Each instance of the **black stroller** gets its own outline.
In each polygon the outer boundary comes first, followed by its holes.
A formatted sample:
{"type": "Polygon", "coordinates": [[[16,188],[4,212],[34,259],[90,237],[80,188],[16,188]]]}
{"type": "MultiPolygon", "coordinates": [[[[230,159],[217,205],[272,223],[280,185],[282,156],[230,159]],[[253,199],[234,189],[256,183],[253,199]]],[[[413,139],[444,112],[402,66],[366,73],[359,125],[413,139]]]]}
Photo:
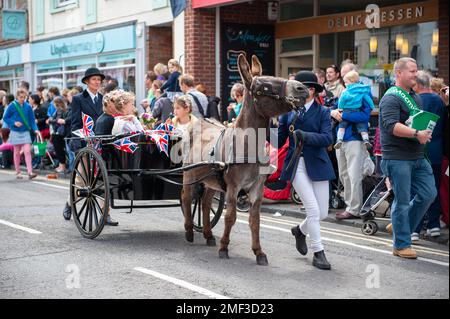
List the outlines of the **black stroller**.
{"type": "MultiPolygon", "coordinates": [[[[361,228],[362,233],[366,235],[374,235],[379,229],[376,219],[381,220],[390,221],[390,217],[387,216],[392,204],[393,198],[393,191],[388,181],[387,177],[371,177],[374,183],[378,178],[378,182],[366,199],[360,212],[360,215],[363,221],[363,224],[361,228]]],[[[370,182],[367,177],[363,183],[363,188],[366,188],[370,182]]],[[[367,194],[365,189],[363,194],[367,194]]]]}

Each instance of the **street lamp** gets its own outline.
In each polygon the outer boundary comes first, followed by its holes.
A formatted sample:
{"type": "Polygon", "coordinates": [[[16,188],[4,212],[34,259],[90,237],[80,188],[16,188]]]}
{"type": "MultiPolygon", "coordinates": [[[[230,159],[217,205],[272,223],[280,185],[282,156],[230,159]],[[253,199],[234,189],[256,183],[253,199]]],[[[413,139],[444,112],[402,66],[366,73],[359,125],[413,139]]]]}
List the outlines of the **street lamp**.
{"type": "Polygon", "coordinates": [[[377,47],[378,43],[377,42],[377,37],[375,36],[371,36],[373,37],[370,37],[369,47],[370,51],[370,53],[376,53],[377,51],[377,47]]]}

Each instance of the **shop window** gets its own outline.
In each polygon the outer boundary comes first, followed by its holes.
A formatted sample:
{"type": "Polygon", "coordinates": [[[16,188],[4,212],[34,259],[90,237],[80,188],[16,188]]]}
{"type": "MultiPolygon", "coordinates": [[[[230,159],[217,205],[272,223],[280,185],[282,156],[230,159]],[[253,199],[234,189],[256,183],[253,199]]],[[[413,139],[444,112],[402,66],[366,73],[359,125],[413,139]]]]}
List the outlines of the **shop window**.
{"type": "Polygon", "coordinates": [[[85,88],[86,86],[80,81],[82,80],[84,76],[84,72],[80,72],[78,73],[70,73],[66,74],[66,88],[71,89],[75,87],[76,86],[80,86],[80,85],[85,88]]]}
{"type": "Polygon", "coordinates": [[[65,61],[65,67],[66,71],[70,71],[79,70],[83,71],[89,68],[97,66],[96,65],[95,58],[87,58],[83,59],[78,59],[65,61]]]}
{"type": "Polygon", "coordinates": [[[56,74],[54,75],[49,75],[37,76],[37,86],[43,86],[43,87],[48,89],[52,87],[58,87],[60,90],[63,89],[63,75],[61,74],[56,74]]]}
{"type": "Polygon", "coordinates": [[[120,88],[126,91],[135,92],[136,92],[136,85],[135,68],[134,66],[132,67],[117,68],[109,69],[99,69],[102,71],[104,75],[108,75],[112,78],[117,80],[120,88]]]}
{"type": "Polygon", "coordinates": [[[280,4],[280,21],[290,20],[311,17],[314,15],[314,0],[306,0],[304,1],[291,1],[280,4]]]}
{"type": "Polygon", "coordinates": [[[100,67],[112,67],[124,65],[130,65],[135,64],[135,55],[134,51],[129,53],[115,54],[110,55],[106,55],[100,56],[98,61],[100,67]]]}
{"type": "Polygon", "coordinates": [[[286,39],[282,40],[281,43],[281,53],[299,51],[304,51],[311,50],[313,49],[312,42],[312,37],[302,37],[304,38],[286,39]]]}
{"type": "Polygon", "coordinates": [[[38,74],[63,72],[62,71],[62,63],[60,62],[56,62],[52,63],[45,63],[37,64],[36,66],[36,70],[38,74]]]}
{"type": "Polygon", "coordinates": [[[343,32],[339,33],[325,34],[319,36],[319,67],[324,68],[329,65],[334,64],[339,66],[345,60],[351,59],[349,60],[355,61],[356,53],[354,47],[354,32],[343,32]]]}
{"type": "Polygon", "coordinates": [[[429,22],[412,25],[406,25],[387,28],[377,29],[373,31],[365,30],[360,30],[355,32],[355,50],[357,54],[354,61],[358,64],[361,74],[371,80],[374,85],[373,93],[375,97],[381,97],[389,86],[393,84],[394,80],[394,76],[392,72],[393,64],[399,57],[411,57],[416,59],[419,69],[428,70],[433,74],[437,72],[436,56],[437,44],[436,38],[437,28],[437,22],[429,22]]]}
{"type": "Polygon", "coordinates": [[[5,9],[17,9],[17,5],[16,0],[2,0],[2,8],[5,9]]]}

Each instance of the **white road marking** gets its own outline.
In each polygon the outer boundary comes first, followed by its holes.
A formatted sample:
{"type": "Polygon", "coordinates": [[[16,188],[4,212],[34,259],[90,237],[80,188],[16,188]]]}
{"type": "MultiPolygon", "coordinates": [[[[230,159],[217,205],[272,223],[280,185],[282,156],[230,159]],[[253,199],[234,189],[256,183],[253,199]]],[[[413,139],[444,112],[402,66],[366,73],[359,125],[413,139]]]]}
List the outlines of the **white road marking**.
{"type": "Polygon", "coordinates": [[[210,298],[217,299],[229,299],[231,298],[221,295],[220,295],[208,290],[179,279],[165,275],[155,271],[141,267],[137,267],[133,269],[143,273],[171,283],[173,284],[204,295],[210,298]]]}
{"type": "Polygon", "coordinates": [[[42,233],[36,230],[22,226],[16,224],[0,219],[0,224],[1,224],[17,229],[33,234],[42,234],[42,233]]]}
{"type": "Polygon", "coordinates": [[[36,184],[37,184],[50,187],[64,190],[69,191],[69,187],[68,186],[66,187],[55,185],[47,183],[34,181],[31,183],[36,184]]]}
{"type": "MultiPolygon", "coordinates": [[[[393,252],[384,250],[366,246],[353,243],[339,240],[325,237],[322,237],[322,240],[326,241],[354,247],[366,250],[392,255],[392,253],[393,252]]],[[[420,257],[418,257],[418,261],[419,260],[448,267],[449,267],[449,263],[447,262],[443,262],[436,260],[420,257]]],[[[278,227],[261,224],[260,227],[285,232],[290,234],[291,232],[290,230],[278,227]]],[[[246,221],[241,220],[237,219],[237,222],[248,225],[248,222],[246,221]]]]}

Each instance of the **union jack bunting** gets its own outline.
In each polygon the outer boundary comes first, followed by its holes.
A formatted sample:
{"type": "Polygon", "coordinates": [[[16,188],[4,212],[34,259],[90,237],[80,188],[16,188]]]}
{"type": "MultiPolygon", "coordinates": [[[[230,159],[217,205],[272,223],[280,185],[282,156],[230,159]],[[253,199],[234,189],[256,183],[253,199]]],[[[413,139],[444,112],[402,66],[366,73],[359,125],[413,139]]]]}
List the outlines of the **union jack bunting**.
{"type": "Polygon", "coordinates": [[[169,138],[167,134],[153,134],[152,136],[151,134],[151,139],[154,141],[158,148],[160,152],[164,152],[167,156],[169,156],[168,151],[168,140],[169,138]]]}
{"type": "Polygon", "coordinates": [[[137,148],[138,147],[136,143],[133,143],[129,138],[125,138],[115,141],[113,144],[113,146],[117,149],[131,154],[135,152],[137,148]]]}
{"type": "Polygon", "coordinates": [[[174,126],[167,123],[163,123],[159,125],[156,129],[156,131],[166,131],[164,132],[169,133],[173,131],[174,130],[174,126]]]}
{"type": "Polygon", "coordinates": [[[82,114],[83,130],[84,136],[88,137],[95,136],[93,130],[94,126],[94,122],[92,118],[90,116],[83,113],[82,114]]]}

